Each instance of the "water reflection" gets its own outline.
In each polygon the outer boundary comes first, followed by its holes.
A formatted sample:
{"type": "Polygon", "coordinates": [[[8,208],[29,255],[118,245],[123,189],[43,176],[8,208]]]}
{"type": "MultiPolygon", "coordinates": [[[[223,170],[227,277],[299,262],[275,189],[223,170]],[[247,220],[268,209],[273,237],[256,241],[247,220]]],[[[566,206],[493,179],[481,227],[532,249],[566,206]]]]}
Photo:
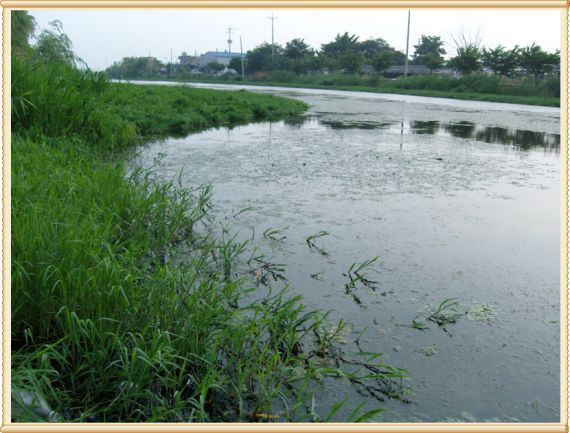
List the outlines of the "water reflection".
{"type": "Polygon", "coordinates": [[[298,117],[294,117],[287,119],[284,120],[284,124],[288,127],[294,129],[299,129],[304,126],[304,124],[308,122],[310,119],[306,116],[300,116],[298,117]]]}
{"type": "Polygon", "coordinates": [[[446,123],[442,125],[444,131],[448,133],[447,135],[450,135],[454,137],[467,138],[474,138],[474,134],[476,127],[475,123],[467,122],[456,122],[452,123],[446,123]]]}
{"type": "Polygon", "coordinates": [[[385,129],[390,127],[395,123],[391,122],[383,122],[361,121],[357,121],[351,122],[345,121],[323,120],[319,120],[319,123],[328,127],[332,129],[385,129]]]}
{"type": "Polygon", "coordinates": [[[440,123],[437,121],[413,121],[409,123],[413,133],[418,134],[429,134],[433,135],[438,133],[440,128],[440,123]]]}
{"type": "Polygon", "coordinates": [[[547,150],[552,151],[559,152],[560,144],[560,135],[526,130],[515,130],[493,126],[485,126],[477,125],[471,122],[454,122],[446,123],[434,121],[429,122],[415,121],[410,121],[410,127],[413,134],[440,134],[467,139],[473,139],[487,143],[508,144],[525,150],[535,147],[543,147],[547,150]]]}
{"type": "Polygon", "coordinates": [[[335,130],[356,129],[370,130],[375,129],[395,129],[400,133],[402,145],[404,132],[408,130],[413,134],[420,134],[450,136],[466,139],[471,139],[483,142],[510,145],[522,150],[528,150],[534,147],[542,147],[547,151],[559,153],[560,149],[560,135],[556,134],[526,130],[517,130],[494,126],[485,126],[466,121],[455,122],[423,121],[416,120],[410,121],[402,120],[398,122],[384,121],[364,121],[340,120],[309,116],[285,121],[285,125],[293,129],[299,129],[307,124],[311,124],[335,130]]]}

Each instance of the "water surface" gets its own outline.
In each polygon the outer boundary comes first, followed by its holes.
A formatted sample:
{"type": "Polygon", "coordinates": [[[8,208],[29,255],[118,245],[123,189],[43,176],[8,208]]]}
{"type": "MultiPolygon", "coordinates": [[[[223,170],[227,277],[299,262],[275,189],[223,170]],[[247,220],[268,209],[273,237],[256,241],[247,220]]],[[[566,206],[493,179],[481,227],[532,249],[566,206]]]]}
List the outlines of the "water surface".
{"type": "MultiPolygon", "coordinates": [[[[220,221],[277,263],[287,264],[287,276],[294,291],[302,294],[309,306],[331,311],[352,323],[355,331],[366,329],[359,343],[366,352],[384,352],[383,361],[408,370],[409,402],[386,399],[382,421],[435,421],[560,422],[560,116],[559,109],[405,96],[315,90],[263,89],[252,89],[301,99],[311,106],[306,116],[296,120],[252,124],[231,129],[213,129],[181,139],[171,139],[148,146],[141,157],[145,166],[159,160],[157,171],[169,179],[182,172],[182,181],[192,186],[208,183],[214,184],[214,212],[220,221]],[[376,291],[360,288],[355,292],[359,300],[345,292],[346,272],[352,264],[379,256],[372,277],[378,282],[376,291]],[[448,298],[455,298],[464,317],[444,328],[424,320],[429,329],[422,331],[408,326],[448,298]],[[332,233],[318,242],[329,255],[307,248],[306,237],[322,230],[332,233]],[[264,229],[285,227],[286,240],[279,242],[262,237],[264,229]]],[[[316,392],[323,407],[345,396],[356,402],[367,398],[367,408],[380,405],[376,400],[356,393],[338,381],[316,392]]],[[[345,338],[351,342],[356,334],[348,334],[345,338]]]]}

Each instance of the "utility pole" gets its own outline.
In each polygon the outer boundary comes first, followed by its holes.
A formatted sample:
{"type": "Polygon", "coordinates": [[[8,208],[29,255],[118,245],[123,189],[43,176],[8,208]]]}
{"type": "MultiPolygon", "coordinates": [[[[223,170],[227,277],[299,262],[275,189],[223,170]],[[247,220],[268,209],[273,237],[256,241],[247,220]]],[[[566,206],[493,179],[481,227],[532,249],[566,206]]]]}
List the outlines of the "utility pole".
{"type": "Polygon", "coordinates": [[[404,77],[407,77],[408,73],[408,60],[409,44],[410,24],[410,9],[408,12],[408,16],[407,35],[406,47],[405,60],[404,73],[404,77]]]}
{"type": "Polygon", "coordinates": [[[242,39],[240,35],[240,51],[241,65],[241,69],[242,79],[245,79],[244,68],[244,61],[242,43],[242,39]]]}
{"type": "Polygon", "coordinates": [[[232,30],[231,25],[230,25],[227,32],[229,36],[228,37],[228,41],[227,39],[228,45],[228,53],[230,60],[231,58],[231,46],[232,42],[233,42],[231,38],[232,30]]]}
{"type": "Polygon", "coordinates": [[[173,55],[173,51],[171,47],[170,54],[170,75],[172,75],[173,69],[173,65],[172,61],[173,55]]]}
{"type": "Polygon", "coordinates": [[[275,17],[274,16],[272,11],[272,16],[267,18],[271,20],[271,31],[272,37],[271,41],[272,49],[272,57],[274,57],[274,47],[275,49],[274,40],[274,20],[277,18],[275,17]]]}

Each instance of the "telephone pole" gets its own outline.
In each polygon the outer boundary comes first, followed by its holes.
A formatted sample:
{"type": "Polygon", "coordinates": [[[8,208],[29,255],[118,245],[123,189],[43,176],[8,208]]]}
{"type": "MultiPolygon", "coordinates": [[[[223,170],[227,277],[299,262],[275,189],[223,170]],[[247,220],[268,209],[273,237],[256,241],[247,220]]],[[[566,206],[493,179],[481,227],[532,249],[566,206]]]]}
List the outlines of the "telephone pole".
{"type": "Polygon", "coordinates": [[[408,12],[408,17],[407,34],[406,49],[405,60],[404,73],[404,77],[407,77],[408,73],[408,61],[409,43],[410,23],[410,9],[408,12]]]}
{"type": "Polygon", "coordinates": [[[244,68],[244,61],[242,43],[242,39],[240,35],[240,51],[241,65],[241,69],[242,79],[245,79],[244,68]]]}
{"type": "Polygon", "coordinates": [[[272,57],[274,57],[274,47],[275,49],[274,40],[274,20],[277,18],[275,17],[274,16],[272,11],[272,16],[267,18],[271,20],[271,31],[272,37],[271,41],[272,51],[272,57]]]}
{"type": "Polygon", "coordinates": [[[228,45],[228,52],[230,57],[229,57],[231,60],[231,47],[232,41],[231,37],[232,31],[231,25],[230,25],[227,32],[229,36],[228,37],[228,41],[227,39],[228,45]]]}

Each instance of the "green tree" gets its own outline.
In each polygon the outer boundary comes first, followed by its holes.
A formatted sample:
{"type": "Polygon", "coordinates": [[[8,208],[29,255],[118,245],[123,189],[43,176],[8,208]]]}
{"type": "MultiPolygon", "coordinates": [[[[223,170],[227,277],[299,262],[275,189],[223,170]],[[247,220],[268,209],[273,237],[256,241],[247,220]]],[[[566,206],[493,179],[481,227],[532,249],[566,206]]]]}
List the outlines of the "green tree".
{"type": "Polygon", "coordinates": [[[458,47],[456,56],[449,60],[449,65],[458,70],[462,75],[467,75],[481,70],[481,51],[477,45],[473,44],[469,44],[463,47],[458,47]]]}
{"type": "Polygon", "coordinates": [[[213,73],[216,73],[222,71],[225,67],[224,65],[216,61],[212,61],[214,62],[210,62],[206,65],[206,69],[213,73]]]}
{"type": "Polygon", "coordinates": [[[360,52],[349,52],[338,57],[339,67],[344,70],[345,73],[352,74],[360,72],[361,69],[364,63],[364,55],[360,52]]]}
{"type": "Polygon", "coordinates": [[[81,59],[75,55],[72,49],[72,43],[68,36],[62,31],[62,26],[61,22],[56,20],[57,21],[50,22],[50,28],[43,30],[39,36],[35,45],[35,53],[39,60],[46,63],[51,63],[60,62],[75,66],[79,63],[83,63],[81,59]]]}
{"type": "Polygon", "coordinates": [[[363,41],[359,45],[359,49],[363,54],[366,60],[371,60],[380,54],[387,52],[393,52],[394,50],[385,40],[381,38],[371,39],[363,41]]]}
{"type": "MultiPolygon", "coordinates": [[[[242,61],[241,57],[232,57],[228,65],[229,68],[233,69],[241,74],[242,61]]],[[[245,65],[245,58],[244,60],[244,67],[245,65]]]]}
{"type": "Polygon", "coordinates": [[[342,35],[338,34],[332,42],[325,44],[321,45],[321,52],[326,55],[335,58],[349,54],[359,52],[360,45],[358,41],[358,37],[355,35],[349,35],[347,31],[342,35]]]}
{"type": "Polygon", "coordinates": [[[360,44],[356,35],[349,35],[346,31],[343,35],[337,34],[334,41],[321,45],[321,52],[325,66],[332,70],[342,69],[347,73],[355,73],[360,71],[364,62],[364,55],[360,48],[360,44]]]}
{"type": "Polygon", "coordinates": [[[376,39],[370,39],[360,43],[360,49],[366,61],[372,65],[377,72],[381,72],[385,70],[390,66],[397,63],[404,63],[405,55],[391,47],[386,41],[381,38],[376,39]]]}
{"type": "Polygon", "coordinates": [[[307,72],[312,71],[318,71],[325,67],[329,66],[328,65],[326,56],[320,54],[318,55],[316,54],[310,57],[305,57],[303,60],[306,66],[307,72]]]}
{"type": "Polygon", "coordinates": [[[392,54],[394,64],[404,64],[405,62],[406,55],[402,52],[397,50],[394,50],[392,54]]]}
{"type": "Polygon", "coordinates": [[[488,49],[484,48],[482,52],[482,63],[496,74],[507,76],[512,76],[515,69],[520,61],[520,51],[517,45],[513,50],[508,50],[501,45],[500,45],[493,49],[488,49]]]}
{"type": "Polygon", "coordinates": [[[439,36],[430,36],[422,35],[417,45],[413,45],[415,50],[412,59],[413,63],[418,64],[423,64],[432,70],[441,68],[444,63],[444,59],[443,55],[447,53],[443,47],[443,42],[439,36]]]}
{"type": "Polygon", "coordinates": [[[297,38],[287,42],[283,51],[283,57],[289,59],[296,60],[304,58],[304,57],[313,56],[313,51],[307,43],[302,39],[297,38]]]}
{"type": "Polygon", "coordinates": [[[554,66],[560,63],[560,54],[558,51],[555,53],[549,53],[545,51],[539,46],[534,43],[533,44],[521,49],[520,54],[520,64],[527,74],[532,76],[536,79],[545,74],[552,72],[554,68],[554,66]]]}
{"type": "Polygon", "coordinates": [[[375,57],[371,59],[371,63],[374,68],[377,72],[381,72],[386,70],[392,65],[396,63],[395,56],[395,51],[383,51],[378,53],[375,57]]]}
{"type": "Polygon", "coordinates": [[[107,69],[107,74],[113,78],[127,78],[150,77],[158,75],[160,68],[165,65],[153,57],[125,57],[120,62],[116,62],[107,69]]]}
{"type": "Polygon", "coordinates": [[[12,56],[19,55],[24,55],[28,53],[30,47],[29,40],[34,33],[36,25],[35,19],[25,11],[15,10],[17,11],[11,11],[11,48],[12,56]]]}
{"type": "Polygon", "coordinates": [[[252,50],[247,52],[246,59],[246,70],[248,74],[263,71],[271,71],[281,55],[283,50],[281,46],[275,43],[275,56],[272,55],[272,45],[267,43],[263,43],[252,50]]]}

